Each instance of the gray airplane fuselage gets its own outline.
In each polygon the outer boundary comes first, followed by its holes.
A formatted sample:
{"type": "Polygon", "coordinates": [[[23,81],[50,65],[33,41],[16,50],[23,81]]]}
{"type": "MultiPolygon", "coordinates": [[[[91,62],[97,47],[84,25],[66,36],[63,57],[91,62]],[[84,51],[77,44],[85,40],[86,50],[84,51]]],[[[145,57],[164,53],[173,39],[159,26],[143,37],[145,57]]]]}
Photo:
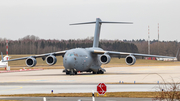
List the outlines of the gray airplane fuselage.
{"type": "Polygon", "coordinates": [[[69,69],[75,69],[77,71],[88,71],[90,72],[91,70],[98,71],[98,70],[102,64],[99,60],[100,55],[95,55],[90,52],[95,49],[98,50],[104,50],[100,48],[76,48],[74,49],[68,50],[65,54],[63,60],[63,64],[66,70],[69,69]]]}

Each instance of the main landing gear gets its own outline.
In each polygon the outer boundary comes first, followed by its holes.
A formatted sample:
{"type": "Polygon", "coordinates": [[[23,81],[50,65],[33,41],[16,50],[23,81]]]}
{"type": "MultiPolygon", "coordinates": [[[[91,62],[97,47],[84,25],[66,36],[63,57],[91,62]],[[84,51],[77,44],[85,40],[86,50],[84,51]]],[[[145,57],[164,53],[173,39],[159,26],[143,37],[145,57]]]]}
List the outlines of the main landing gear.
{"type": "Polygon", "coordinates": [[[93,74],[104,74],[104,71],[100,70],[96,71],[98,72],[93,71],[93,74]]]}

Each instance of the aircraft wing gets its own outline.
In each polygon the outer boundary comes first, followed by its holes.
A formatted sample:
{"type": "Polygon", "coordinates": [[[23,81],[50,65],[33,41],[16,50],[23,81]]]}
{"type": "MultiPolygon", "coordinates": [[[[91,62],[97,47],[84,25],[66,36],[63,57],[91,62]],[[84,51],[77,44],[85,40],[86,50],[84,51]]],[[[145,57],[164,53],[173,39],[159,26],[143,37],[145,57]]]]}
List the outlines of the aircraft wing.
{"type": "Polygon", "coordinates": [[[155,55],[145,54],[133,53],[123,52],[109,51],[97,50],[93,50],[92,53],[97,54],[108,54],[112,57],[120,57],[122,55],[130,55],[137,56],[148,57],[152,57],[165,58],[177,58],[175,57],[165,56],[155,55]]]}
{"type": "MultiPolygon", "coordinates": [[[[3,59],[3,62],[14,61],[18,60],[22,60],[26,59],[30,57],[35,58],[44,58],[44,60],[46,56],[52,55],[57,56],[63,55],[67,52],[65,51],[60,51],[56,52],[48,53],[36,55],[25,57],[24,57],[13,59],[8,60],[4,61],[3,59]]],[[[2,51],[1,53],[1,54],[3,58],[2,51]]]]}

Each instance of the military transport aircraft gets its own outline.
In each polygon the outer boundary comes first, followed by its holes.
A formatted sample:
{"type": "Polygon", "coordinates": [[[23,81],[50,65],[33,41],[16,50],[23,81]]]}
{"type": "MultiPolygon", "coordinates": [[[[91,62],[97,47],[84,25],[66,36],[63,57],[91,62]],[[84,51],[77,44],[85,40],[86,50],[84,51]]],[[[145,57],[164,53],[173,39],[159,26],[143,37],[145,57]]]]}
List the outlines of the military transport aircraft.
{"type": "MultiPolygon", "coordinates": [[[[103,21],[99,18],[97,18],[96,21],[92,22],[79,23],[71,24],[70,25],[90,24],[96,23],[95,29],[93,45],[93,47],[87,48],[76,48],[68,50],[55,52],[42,54],[38,55],[31,56],[13,59],[7,60],[3,60],[3,63],[4,62],[11,61],[22,60],[26,59],[25,62],[28,67],[32,67],[36,65],[37,61],[36,62],[36,58],[41,58],[46,61],[47,64],[50,65],[54,65],[57,61],[56,55],[57,56],[62,56],[63,58],[63,64],[65,68],[62,72],[66,72],[67,76],[69,74],[77,74],[77,72],[91,72],[94,74],[103,74],[106,70],[102,68],[101,67],[102,64],[107,64],[110,62],[111,58],[112,57],[116,57],[120,58],[123,54],[124,55],[126,56],[125,61],[127,64],[128,65],[133,65],[136,61],[135,55],[136,56],[152,57],[169,58],[176,58],[174,57],[165,56],[153,55],[146,54],[132,53],[122,52],[110,51],[106,51],[98,47],[99,43],[99,39],[101,26],[102,23],[106,23],[125,24],[134,24],[130,22],[111,22],[103,21]]],[[[3,59],[3,55],[1,51],[2,59],[3,59]]]]}

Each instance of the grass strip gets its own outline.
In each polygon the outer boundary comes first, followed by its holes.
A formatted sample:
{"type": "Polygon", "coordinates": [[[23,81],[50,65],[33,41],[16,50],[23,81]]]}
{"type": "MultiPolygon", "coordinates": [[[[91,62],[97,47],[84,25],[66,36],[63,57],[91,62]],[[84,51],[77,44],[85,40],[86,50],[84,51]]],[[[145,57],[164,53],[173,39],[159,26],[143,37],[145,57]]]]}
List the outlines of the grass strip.
{"type": "MultiPolygon", "coordinates": [[[[130,67],[149,66],[179,66],[180,64],[180,62],[166,61],[149,60],[141,59],[137,59],[136,63],[134,65],[130,66],[130,67]]],[[[37,58],[37,65],[34,67],[32,68],[37,69],[41,68],[46,69],[64,69],[63,64],[63,60],[62,56],[57,56],[57,63],[55,65],[51,66],[47,65],[47,63],[40,58],[37,58]]],[[[100,66],[103,68],[116,67],[129,67],[125,62],[125,59],[123,58],[120,59],[116,58],[112,58],[110,63],[105,65],[100,66]]],[[[26,60],[20,60],[18,61],[11,61],[7,64],[12,67],[11,70],[18,70],[23,68],[27,69],[31,69],[31,68],[26,66],[25,61],[26,60]]],[[[16,58],[31,56],[29,55],[10,55],[11,57],[11,59],[16,58]]],[[[0,70],[4,70],[4,68],[0,68],[0,70]]]]}
{"type": "MultiPolygon", "coordinates": [[[[154,98],[161,94],[161,92],[106,92],[106,94],[104,95],[99,95],[96,93],[94,94],[96,98],[97,97],[120,97],[135,98],[154,98]]],[[[92,97],[92,93],[60,93],[56,94],[21,94],[5,95],[0,95],[1,96],[15,97],[19,96],[17,97],[92,97]]]]}
{"type": "Polygon", "coordinates": [[[0,101],[20,101],[18,100],[1,100],[0,98],[0,101]]]}
{"type": "MultiPolygon", "coordinates": [[[[149,60],[142,59],[137,59],[136,64],[132,66],[137,66],[135,65],[139,66],[143,65],[144,67],[144,65],[148,66],[151,65],[149,66],[157,65],[155,66],[160,65],[179,65],[180,63],[180,62],[166,61],[149,60]]],[[[102,65],[102,67],[109,67],[114,66],[112,67],[116,66],[115,67],[119,66],[117,67],[127,66],[127,64],[125,62],[125,58],[117,59],[119,58],[112,58],[109,64],[105,65],[102,65]]],[[[26,60],[20,60],[16,61],[11,61],[9,62],[9,66],[21,66],[25,67],[23,66],[27,67],[25,61],[26,60]]],[[[55,57],[57,58],[57,63],[51,67],[60,67],[62,66],[63,68],[63,58],[64,57],[60,56],[55,57]]],[[[48,66],[45,61],[44,61],[40,58],[36,58],[37,60],[37,65],[35,66],[44,66],[48,67],[48,66]]],[[[11,58],[10,59],[18,58],[23,57],[32,56],[30,55],[10,55],[11,58]]]]}

